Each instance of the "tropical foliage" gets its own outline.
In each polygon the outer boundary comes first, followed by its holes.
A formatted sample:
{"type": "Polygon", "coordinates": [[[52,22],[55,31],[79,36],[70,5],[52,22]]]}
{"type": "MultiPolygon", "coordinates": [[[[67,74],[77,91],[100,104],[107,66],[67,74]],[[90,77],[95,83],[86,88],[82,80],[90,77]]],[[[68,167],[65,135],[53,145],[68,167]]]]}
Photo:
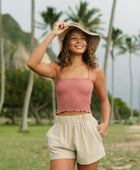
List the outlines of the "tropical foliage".
{"type": "MultiPolygon", "coordinates": [[[[5,84],[6,92],[6,96],[2,113],[5,116],[10,118],[14,124],[14,117],[20,117],[21,119],[22,106],[25,94],[26,85],[28,80],[27,79],[29,72],[24,70],[18,70],[14,69],[10,63],[9,66],[10,69],[6,69],[6,86],[5,84]]],[[[29,116],[34,116],[37,124],[42,124],[41,118],[46,118],[50,120],[52,119],[52,109],[55,105],[52,106],[53,101],[56,101],[55,95],[52,101],[52,94],[54,95],[54,88],[49,80],[42,79],[42,78],[35,75],[33,92],[30,100],[29,111],[29,116]]],[[[66,13],[65,17],[65,21],[79,22],[90,31],[96,32],[100,32],[102,30],[101,26],[103,22],[101,17],[102,17],[100,10],[96,8],[92,8],[87,1],[81,1],[76,6],[74,10],[70,6],[66,13]]],[[[4,47],[5,57],[9,56],[11,62],[12,64],[13,56],[17,49],[17,45],[20,43],[24,44],[27,48],[29,50],[31,46],[30,40],[31,34],[23,32],[19,26],[8,14],[3,15],[3,30],[5,41],[10,40],[10,44],[6,43],[4,47]]],[[[122,44],[122,31],[118,29],[114,30],[109,32],[112,37],[111,55],[113,64],[114,65],[115,60],[116,56],[125,53],[129,54],[129,59],[130,77],[131,83],[133,82],[132,73],[131,66],[132,68],[132,55],[139,55],[140,45],[140,34],[133,36],[125,36],[122,44]],[[116,53],[116,49],[120,52],[120,54],[116,53]]],[[[41,12],[41,15],[44,23],[37,23],[37,27],[41,28],[45,32],[43,32],[42,36],[45,36],[52,28],[55,22],[61,19],[63,12],[57,12],[54,7],[46,7],[46,10],[41,12]]],[[[133,116],[133,112],[132,101],[130,103],[131,109],[129,109],[125,102],[118,98],[114,98],[113,92],[109,96],[110,104],[113,100],[112,110],[114,114],[113,119],[118,120],[122,119],[127,120],[130,116],[130,110],[131,112],[131,117],[133,116]]],[[[96,118],[99,120],[101,119],[101,113],[99,101],[97,95],[93,92],[91,104],[91,108],[96,118]]],[[[51,45],[48,51],[50,58],[51,56],[52,61],[56,60],[55,51],[51,45]]],[[[131,101],[133,94],[133,84],[131,84],[130,97],[131,101]]],[[[134,116],[139,114],[135,111],[134,116]]],[[[112,10],[112,15],[114,11],[115,6],[112,10]]],[[[115,4],[116,0],[114,0],[113,6],[115,4]]],[[[33,40],[37,45],[37,41],[33,40]]],[[[110,27],[112,30],[112,23],[110,27]]],[[[115,74],[113,72],[112,76],[115,74]]]]}
{"type": "Polygon", "coordinates": [[[115,65],[115,58],[117,55],[118,54],[114,54],[115,50],[120,48],[122,44],[123,38],[124,37],[121,30],[119,29],[115,29],[114,27],[112,33],[111,46],[111,50],[112,66],[112,89],[111,104],[111,112],[110,123],[112,123],[114,119],[114,96],[115,86],[114,88],[115,81],[114,83],[115,79],[114,77],[115,71],[115,67],[114,69],[115,65]]]}
{"type": "MultiPolygon", "coordinates": [[[[6,91],[4,107],[2,111],[2,115],[11,119],[15,124],[14,117],[21,117],[22,107],[23,102],[25,94],[25,91],[28,80],[29,71],[25,70],[21,70],[19,69],[15,70],[7,69],[6,72],[6,91]]],[[[34,78],[34,83],[33,92],[31,98],[31,102],[29,112],[30,113],[29,116],[33,115],[36,119],[36,114],[40,115],[40,113],[43,117],[43,115],[50,120],[52,119],[52,108],[51,101],[52,103],[51,96],[51,83],[49,79],[43,79],[43,78],[36,75],[34,78]]],[[[38,122],[38,120],[35,121],[38,122]]]]}
{"type": "Polygon", "coordinates": [[[99,9],[95,8],[88,9],[88,5],[89,5],[87,1],[82,2],[81,0],[79,6],[76,6],[75,11],[70,7],[69,8],[69,12],[66,12],[67,17],[66,20],[67,21],[69,20],[74,22],[78,22],[82,25],[87,29],[90,31],[97,32],[102,29],[100,26],[103,22],[102,23],[101,18],[102,14],[101,14],[99,9]]]}
{"type": "Polygon", "coordinates": [[[124,42],[121,46],[120,54],[128,53],[126,54],[130,55],[128,56],[129,58],[129,67],[130,83],[130,104],[131,114],[131,118],[133,118],[133,79],[132,64],[132,54],[133,56],[137,54],[137,52],[139,49],[137,45],[137,38],[136,40],[135,36],[131,36],[133,37],[126,35],[124,41],[124,42]]]}

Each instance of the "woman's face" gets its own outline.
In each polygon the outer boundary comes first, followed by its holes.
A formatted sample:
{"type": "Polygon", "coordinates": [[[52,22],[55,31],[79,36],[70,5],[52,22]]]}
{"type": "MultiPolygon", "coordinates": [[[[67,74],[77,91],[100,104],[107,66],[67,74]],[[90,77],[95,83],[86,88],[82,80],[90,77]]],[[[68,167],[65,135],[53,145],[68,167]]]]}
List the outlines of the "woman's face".
{"type": "Polygon", "coordinates": [[[70,36],[69,39],[69,49],[72,55],[73,54],[81,54],[81,55],[86,51],[87,45],[87,41],[86,37],[82,31],[72,31],[70,36]]]}

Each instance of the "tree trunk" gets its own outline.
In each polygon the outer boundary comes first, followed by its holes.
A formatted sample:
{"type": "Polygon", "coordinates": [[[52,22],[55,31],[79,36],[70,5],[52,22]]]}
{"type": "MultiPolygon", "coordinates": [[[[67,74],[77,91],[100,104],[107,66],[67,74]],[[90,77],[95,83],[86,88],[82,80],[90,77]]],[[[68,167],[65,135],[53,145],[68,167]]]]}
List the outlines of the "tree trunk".
{"type": "Polygon", "coordinates": [[[23,106],[22,115],[20,129],[20,131],[26,131],[28,128],[27,120],[29,107],[30,100],[33,86],[33,73],[34,72],[30,71],[29,80],[28,79],[28,84],[26,92],[23,106]]]}
{"type": "Polygon", "coordinates": [[[132,68],[132,57],[130,52],[129,59],[129,66],[130,80],[130,115],[131,113],[130,119],[134,118],[133,117],[133,81],[132,68]]]}
{"type": "Polygon", "coordinates": [[[139,84],[139,112],[138,121],[139,126],[140,124],[140,82],[139,84]]]}
{"type": "MultiPolygon", "coordinates": [[[[41,108],[43,108],[43,106],[41,107],[35,107],[31,102],[30,106],[31,106],[32,113],[36,121],[36,124],[39,125],[43,125],[42,121],[38,113],[41,108]]],[[[36,104],[36,106],[37,106],[37,105],[36,104]]]]}
{"type": "Polygon", "coordinates": [[[111,15],[109,27],[108,32],[107,43],[105,55],[104,66],[105,79],[107,79],[107,63],[109,50],[111,38],[112,32],[112,30],[114,19],[115,10],[116,6],[116,1],[118,0],[114,0],[113,3],[111,15]]]}
{"type": "Polygon", "coordinates": [[[111,103],[111,115],[110,124],[112,124],[114,119],[114,61],[113,50],[112,53],[112,90],[111,103]]]}
{"type": "Polygon", "coordinates": [[[3,35],[2,20],[1,4],[1,3],[1,0],[0,1],[0,50],[1,64],[1,89],[0,104],[0,115],[3,107],[5,96],[5,63],[4,54],[4,50],[3,35]]]}
{"type": "Polygon", "coordinates": [[[13,61],[14,53],[13,51],[10,55],[10,62],[9,64],[10,66],[9,65],[10,69],[14,69],[13,61]]]}
{"type": "Polygon", "coordinates": [[[33,113],[36,120],[36,124],[39,125],[43,125],[42,121],[39,115],[37,110],[33,110],[35,111],[33,113]]]}
{"type": "MultiPolygon", "coordinates": [[[[51,78],[52,92],[52,106],[53,118],[52,122],[54,122],[55,121],[56,109],[55,94],[55,85],[53,80],[51,78]]],[[[51,59],[51,62],[54,54],[50,53],[50,55],[49,55],[51,59]]],[[[52,44],[51,42],[50,46],[51,52],[52,50],[52,44]]]]}
{"type": "MultiPolygon", "coordinates": [[[[27,88],[24,101],[22,113],[21,125],[20,126],[20,131],[24,131],[28,129],[27,119],[28,115],[29,105],[32,92],[33,86],[33,76],[34,76],[32,71],[30,71],[29,79],[27,88]]],[[[34,45],[33,47],[34,43],[34,8],[35,10],[34,4],[34,0],[31,0],[32,5],[30,6],[32,6],[31,9],[32,7],[31,12],[32,10],[31,15],[32,20],[31,23],[31,45],[30,49],[31,47],[31,52],[33,51],[34,45]]]]}

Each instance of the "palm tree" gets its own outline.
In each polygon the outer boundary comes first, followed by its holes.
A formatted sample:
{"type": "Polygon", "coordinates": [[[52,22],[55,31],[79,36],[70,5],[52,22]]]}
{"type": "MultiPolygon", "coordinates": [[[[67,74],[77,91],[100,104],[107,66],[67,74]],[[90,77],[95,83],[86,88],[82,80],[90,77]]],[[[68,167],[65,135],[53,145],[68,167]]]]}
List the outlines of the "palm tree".
{"type": "Polygon", "coordinates": [[[137,43],[137,47],[138,53],[135,54],[138,56],[140,56],[140,52],[139,54],[140,50],[140,30],[138,34],[139,35],[134,36],[134,38],[135,38],[137,43]]]}
{"type": "MultiPolygon", "coordinates": [[[[32,92],[33,86],[33,73],[30,69],[29,81],[28,79],[28,84],[26,92],[23,106],[22,115],[21,123],[20,127],[20,131],[24,131],[28,129],[27,119],[29,107],[30,100],[32,92]]],[[[31,12],[32,10],[31,15],[31,51],[32,53],[34,46],[33,48],[34,42],[34,11],[35,9],[34,0],[31,0],[31,12]]]]}
{"type": "Polygon", "coordinates": [[[110,123],[111,125],[114,119],[114,88],[115,90],[114,86],[115,82],[114,77],[115,68],[114,70],[115,58],[116,54],[115,56],[114,51],[116,48],[120,48],[120,45],[121,47],[123,37],[122,32],[120,29],[117,29],[113,28],[112,33],[112,38],[111,40],[112,44],[111,48],[112,46],[111,50],[112,66],[112,89],[111,104],[111,114],[110,123]]]}
{"type": "MultiPolygon", "coordinates": [[[[59,12],[57,13],[55,8],[51,7],[47,7],[45,12],[44,10],[41,14],[42,17],[44,21],[44,24],[40,24],[40,27],[39,28],[46,30],[47,27],[52,30],[54,23],[58,21],[62,14],[62,12],[59,12]]],[[[51,81],[52,83],[52,101],[53,115],[53,119],[55,119],[56,109],[55,94],[55,85],[53,81],[51,81]]],[[[54,55],[55,55],[52,49],[52,43],[50,47],[51,48],[46,49],[49,50],[49,55],[52,61],[53,59],[54,61],[54,55]]],[[[42,35],[42,36],[46,36],[46,35],[48,31],[49,30],[45,31],[42,35]]],[[[56,56],[55,57],[56,59],[56,56]]]]}
{"type": "Polygon", "coordinates": [[[1,0],[0,1],[0,50],[1,64],[1,89],[0,104],[0,114],[1,112],[3,107],[5,95],[5,66],[4,51],[3,36],[2,19],[1,4],[1,0]]]}
{"type": "Polygon", "coordinates": [[[76,6],[76,14],[70,6],[69,8],[69,12],[66,12],[67,17],[66,21],[67,21],[71,20],[69,21],[77,22],[84,26],[84,27],[90,31],[97,32],[97,31],[103,29],[100,26],[101,23],[104,23],[102,22],[101,21],[101,17],[102,15],[98,12],[100,12],[99,9],[93,8],[89,10],[88,9],[88,2],[86,1],[84,2],[80,1],[80,5],[78,6],[76,6]]]}
{"type": "Polygon", "coordinates": [[[108,31],[107,42],[106,50],[105,54],[104,67],[105,78],[107,78],[107,63],[109,50],[111,38],[112,33],[112,29],[114,20],[115,11],[116,5],[116,1],[118,0],[114,0],[113,3],[111,15],[109,27],[108,31]]]}
{"type": "Polygon", "coordinates": [[[55,22],[58,21],[62,14],[62,12],[59,12],[57,13],[55,8],[53,7],[48,7],[47,6],[46,11],[41,12],[41,15],[43,19],[44,23],[37,22],[37,23],[36,27],[41,29],[44,30],[44,34],[43,32],[42,37],[46,36],[47,32],[48,34],[48,29],[47,29],[49,26],[49,29],[52,29],[55,22]]]}
{"type": "Polygon", "coordinates": [[[125,39],[125,43],[124,43],[122,47],[121,45],[121,49],[120,53],[122,54],[127,53],[129,54],[129,67],[130,83],[130,111],[131,115],[130,119],[133,118],[133,81],[132,66],[132,54],[136,55],[138,50],[137,42],[135,37],[134,36],[130,37],[131,36],[126,36],[125,39]]]}

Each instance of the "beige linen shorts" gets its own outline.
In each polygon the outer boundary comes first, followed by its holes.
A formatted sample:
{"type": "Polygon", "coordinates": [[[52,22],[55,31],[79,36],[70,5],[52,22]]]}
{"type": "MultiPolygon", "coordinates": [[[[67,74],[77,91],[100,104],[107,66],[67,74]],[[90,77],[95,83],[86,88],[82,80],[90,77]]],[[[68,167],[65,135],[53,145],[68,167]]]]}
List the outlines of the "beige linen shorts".
{"type": "Polygon", "coordinates": [[[102,141],[102,138],[99,133],[97,128],[98,124],[96,120],[92,115],[90,112],[89,114],[70,116],[56,116],[56,120],[55,124],[51,127],[47,133],[48,144],[48,148],[51,160],[60,159],[64,159],[71,158],[76,159],[79,164],[81,164],[86,165],[97,161],[103,157],[105,156],[105,152],[102,141]]]}

